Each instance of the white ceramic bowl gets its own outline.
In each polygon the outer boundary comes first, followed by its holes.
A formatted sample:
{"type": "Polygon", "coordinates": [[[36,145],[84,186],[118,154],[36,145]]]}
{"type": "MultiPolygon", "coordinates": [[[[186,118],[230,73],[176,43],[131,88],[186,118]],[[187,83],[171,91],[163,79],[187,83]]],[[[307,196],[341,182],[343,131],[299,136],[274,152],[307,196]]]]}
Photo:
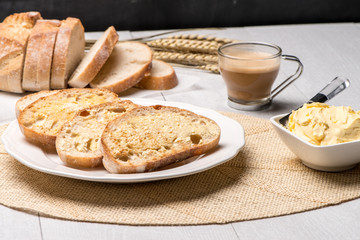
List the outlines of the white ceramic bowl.
{"type": "Polygon", "coordinates": [[[350,142],[327,146],[318,146],[310,143],[302,139],[286,129],[283,125],[279,123],[279,119],[280,119],[287,114],[273,116],[270,120],[281,139],[292,152],[300,158],[303,164],[309,167],[317,170],[333,172],[343,171],[348,170],[356,166],[360,161],[360,141],[356,141],[350,142]]]}

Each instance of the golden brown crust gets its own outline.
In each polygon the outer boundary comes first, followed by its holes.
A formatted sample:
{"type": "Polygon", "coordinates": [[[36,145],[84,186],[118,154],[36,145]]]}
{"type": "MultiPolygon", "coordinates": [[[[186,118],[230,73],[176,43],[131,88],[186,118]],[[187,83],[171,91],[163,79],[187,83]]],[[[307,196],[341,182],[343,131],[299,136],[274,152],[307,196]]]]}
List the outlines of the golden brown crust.
{"type": "Polygon", "coordinates": [[[38,146],[47,151],[52,151],[56,150],[55,146],[56,136],[54,135],[50,135],[42,134],[37,131],[34,131],[33,129],[25,127],[24,125],[19,122],[19,126],[21,131],[25,137],[27,141],[28,141],[38,146]]]}
{"type": "Polygon", "coordinates": [[[23,13],[16,13],[6,17],[0,26],[0,35],[1,35],[9,39],[17,41],[20,45],[26,45],[28,37],[37,20],[42,19],[42,18],[39,12],[25,12],[23,13]]]}
{"type": "Polygon", "coordinates": [[[15,13],[6,17],[3,21],[2,24],[11,25],[18,25],[20,24],[25,28],[31,29],[37,20],[42,18],[39,12],[33,11],[29,12],[19,13],[15,13]]]}
{"type": "MultiPolygon", "coordinates": [[[[212,120],[203,116],[198,115],[190,111],[173,107],[161,106],[156,106],[140,107],[130,111],[109,123],[104,130],[101,140],[101,144],[103,156],[103,165],[110,173],[133,173],[150,171],[193,156],[202,154],[216,146],[220,139],[220,129],[216,123],[212,120]],[[137,156],[135,158],[131,158],[139,153],[143,153],[156,147],[154,143],[150,146],[142,145],[140,151],[137,147],[129,149],[128,147],[121,144],[123,140],[127,142],[126,146],[135,143],[129,139],[122,139],[123,135],[121,136],[116,135],[115,129],[122,130],[121,125],[129,122],[132,127],[134,119],[140,119],[142,125],[144,119],[148,116],[153,115],[156,111],[160,111],[176,113],[182,114],[196,120],[207,122],[208,131],[212,133],[207,135],[203,142],[197,142],[193,144],[183,143],[176,143],[172,146],[167,146],[160,155],[153,154],[137,156]],[[116,139],[112,141],[115,137],[116,139]]],[[[131,130],[131,140],[142,143],[149,137],[145,131],[141,132],[141,136],[136,134],[136,131],[131,130]]],[[[180,122],[173,122],[173,119],[165,121],[158,119],[159,125],[172,124],[181,124],[180,122]]],[[[150,136],[156,139],[165,139],[171,136],[150,136]]],[[[155,126],[150,126],[156,130],[158,135],[163,133],[155,126]]],[[[142,128],[147,128],[145,124],[142,128]]]]}
{"type": "Polygon", "coordinates": [[[22,132],[27,140],[38,145],[43,148],[49,150],[55,150],[55,144],[56,136],[63,123],[70,117],[76,114],[76,112],[82,108],[88,107],[92,104],[96,105],[105,102],[110,102],[115,100],[119,97],[114,93],[104,89],[72,88],[74,89],[68,89],[60,90],[56,93],[39,99],[29,105],[22,111],[20,113],[18,120],[19,125],[22,132]],[[86,100],[87,98],[82,96],[89,96],[90,94],[100,96],[99,101],[86,100]],[[53,105],[58,106],[58,109],[53,109],[53,105]],[[62,103],[67,102],[67,105],[62,103]],[[82,99],[82,102],[78,102],[82,99]]]}
{"type": "Polygon", "coordinates": [[[102,154],[100,150],[100,138],[103,130],[108,122],[130,110],[139,106],[128,100],[120,100],[112,102],[105,103],[81,110],[70,120],[63,125],[57,137],[56,144],[56,150],[61,160],[68,165],[73,167],[88,168],[92,168],[102,166],[102,154]],[[85,143],[90,140],[91,143],[96,143],[96,146],[88,145],[85,148],[85,143]],[[92,123],[93,120],[97,118],[96,123],[92,123]],[[82,115],[86,112],[86,116],[82,115]]]}
{"type": "Polygon", "coordinates": [[[69,82],[68,82],[70,86],[75,87],[84,87],[90,83],[95,77],[98,73],[109,57],[113,50],[118,40],[118,35],[114,27],[110,26],[105,32],[102,38],[97,41],[105,38],[102,44],[99,45],[95,43],[87,54],[80,63],[70,78],[69,82]]]}

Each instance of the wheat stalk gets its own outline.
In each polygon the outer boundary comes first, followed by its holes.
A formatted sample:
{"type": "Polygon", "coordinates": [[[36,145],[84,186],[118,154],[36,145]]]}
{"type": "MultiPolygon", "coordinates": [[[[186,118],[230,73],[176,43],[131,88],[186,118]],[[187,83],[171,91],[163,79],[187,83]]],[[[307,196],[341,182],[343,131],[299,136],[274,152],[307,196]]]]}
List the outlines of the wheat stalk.
{"type": "Polygon", "coordinates": [[[158,51],[154,51],[154,58],[165,61],[165,62],[178,63],[192,65],[201,65],[212,64],[216,64],[219,58],[215,55],[206,54],[190,53],[178,52],[158,51]]]}
{"type": "Polygon", "coordinates": [[[144,42],[151,47],[154,53],[154,58],[157,59],[162,60],[166,62],[179,64],[189,66],[191,67],[208,71],[215,73],[219,73],[217,64],[218,60],[217,52],[218,48],[224,44],[229,43],[235,42],[235,40],[228,39],[222,38],[218,38],[210,36],[199,35],[193,34],[183,34],[181,35],[177,35],[166,38],[158,39],[144,42]]]}
{"type": "Polygon", "coordinates": [[[218,57],[215,55],[206,54],[192,53],[175,52],[159,51],[154,51],[154,53],[153,57],[156,59],[164,61],[170,63],[174,63],[182,65],[186,65],[195,68],[213,72],[215,73],[219,73],[217,66],[218,57]]]}
{"type": "Polygon", "coordinates": [[[214,73],[218,73],[216,74],[220,73],[219,70],[218,65],[216,64],[206,64],[208,65],[204,65],[196,66],[195,68],[204,70],[209,71],[214,73]]]}
{"type": "Polygon", "coordinates": [[[221,45],[221,44],[215,41],[200,40],[182,39],[170,38],[166,38],[168,39],[159,39],[147,42],[146,43],[147,45],[156,50],[164,50],[178,52],[189,52],[198,53],[217,54],[217,50],[221,45]]]}

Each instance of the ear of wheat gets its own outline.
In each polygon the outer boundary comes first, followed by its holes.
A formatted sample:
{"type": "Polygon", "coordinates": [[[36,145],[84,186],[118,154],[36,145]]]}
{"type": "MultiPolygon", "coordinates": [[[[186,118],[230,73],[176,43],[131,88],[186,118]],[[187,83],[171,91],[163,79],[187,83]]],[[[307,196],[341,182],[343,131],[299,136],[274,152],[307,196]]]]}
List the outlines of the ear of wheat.
{"type": "Polygon", "coordinates": [[[201,69],[215,73],[219,73],[217,64],[218,60],[217,52],[218,48],[224,44],[234,42],[235,40],[211,37],[212,36],[207,36],[192,34],[186,34],[182,35],[171,36],[167,38],[163,38],[144,42],[153,49],[154,53],[154,58],[157,59],[162,60],[166,62],[180,64],[193,67],[199,69],[201,69]]]}

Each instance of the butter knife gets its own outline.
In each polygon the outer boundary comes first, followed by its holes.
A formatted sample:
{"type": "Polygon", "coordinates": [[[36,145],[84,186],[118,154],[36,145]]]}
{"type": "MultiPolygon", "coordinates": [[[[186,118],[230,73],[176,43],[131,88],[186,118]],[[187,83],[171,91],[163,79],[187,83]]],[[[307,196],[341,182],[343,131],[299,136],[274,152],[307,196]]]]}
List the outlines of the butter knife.
{"type": "MultiPolygon", "coordinates": [[[[342,77],[337,77],[335,78],[330,82],[321,90],[315,96],[310,99],[307,103],[308,104],[315,102],[318,102],[323,103],[331,99],[344,90],[350,85],[350,83],[349,79],[342,77]]],[[[285,116],[280,119],[278,122],[284,126],[286,126],[288,119],[291,114],[291,112],[285,116]]],[[[300,108],[302,107],[297,107],[296,110],[300,108]]]]}

